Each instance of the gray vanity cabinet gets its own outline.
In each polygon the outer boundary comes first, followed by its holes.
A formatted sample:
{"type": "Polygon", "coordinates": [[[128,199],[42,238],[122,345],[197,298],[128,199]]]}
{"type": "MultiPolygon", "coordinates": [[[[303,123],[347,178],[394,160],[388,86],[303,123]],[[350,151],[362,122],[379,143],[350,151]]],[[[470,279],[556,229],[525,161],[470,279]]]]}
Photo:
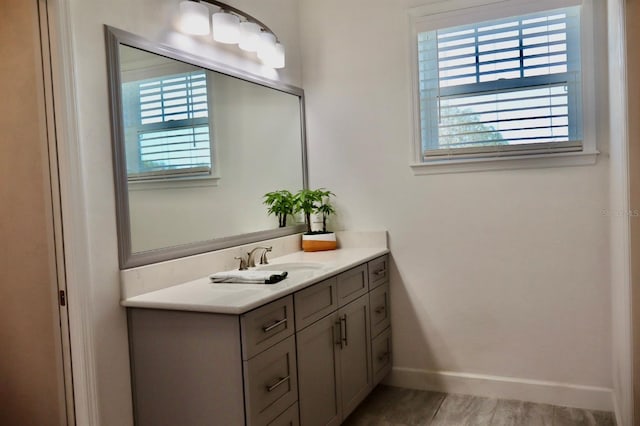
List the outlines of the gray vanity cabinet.
{"type": "Polygon", "coordinates": [[[240,315],[229,315],[154,309],[128,308],[129,333],[135,421],[138,426],[180,425],[185,426],[223,425],[228,426],[290,426],[339,425],[391,369],[391,337],[388,304],[387,256],[382,256],[240,315]],[[371,287],[371,279],[375,280],[375,287],[371,287]]]}
{"type": "Polygon", "coordinates": [[[370,327],[367,265],[365,264],[338,275],[335,280],[336,289],[332,290],[334,284],[328,280],[295,294],[296,321],[298,322],[298,312],[304,312],[306,317],[315,317],[314,312],[325,312],[329,309],[330,314],[297,332],[297,341],[300,419],[303,426],[339,425],[369,393],[373,386],[372,362],[370,348],[370,327]]]}

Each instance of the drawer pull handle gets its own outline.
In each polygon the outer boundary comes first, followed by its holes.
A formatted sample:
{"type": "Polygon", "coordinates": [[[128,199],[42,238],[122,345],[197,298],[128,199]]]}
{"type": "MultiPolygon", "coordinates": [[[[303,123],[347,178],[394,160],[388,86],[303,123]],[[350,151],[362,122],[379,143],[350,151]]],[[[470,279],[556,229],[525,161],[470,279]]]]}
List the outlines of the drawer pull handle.
{"type": "Polygon", "coordinates": [[[265,326],[264,325],[263,330],[265,333],[269,332],[279,326],[286,323],[287,322],[287,318],[283,318],[283,319],[276,321],[270,325],[269,326],[265,326]]]}
{"type": "Polygon", "coordinates": [[[284,383],[290,380],[290,376],[287,376],[279,379],[278,380],[278,381],[272,385],[267,385],[266,388],[268,392],[272,392],[273,391],[278,387],[284,383]]]}
{"type": "Polygon", "coordinates": [[[373,272],[374,275],[379,276],[386,274],[386,268],[384,268],[373,272]]]}
{"type": "Polygon", "coordinates": [[[384,306],[380,306],[376,308],[375,311],[376,314],[380,314],[386,311],[386,307],[384,306]]]}
{"type": "Polygon", "coordinates": [[[347,326],[347,316],[346,314],[341,317],[340,319],[341,323],[344,323],[344,336],[342,333],[342,324],[341,327],[341,333],[342,341],[344,344],[344,346],[348,346],[347,326]]]}
{"type": "Polygon", "coordinates": [[[336,333],[337,337],[337,341],[335,341],[335,344],[340,346],[341,350],[344,346],[343,342],[342,333],[341,320],[335,322],[334,326],[337,326],[337,331],[336,333]]]}

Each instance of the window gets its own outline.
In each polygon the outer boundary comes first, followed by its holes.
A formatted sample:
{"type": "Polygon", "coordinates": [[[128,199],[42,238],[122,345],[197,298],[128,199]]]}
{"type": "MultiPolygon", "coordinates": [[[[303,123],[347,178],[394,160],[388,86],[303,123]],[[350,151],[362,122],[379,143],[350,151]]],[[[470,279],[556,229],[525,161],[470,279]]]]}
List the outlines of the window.
{"type": "Polygon", "coordinates": [[[210,138],[207,86],[207,79],[204,71],[199,70],[128,82],[123,84],[123,96],[128,146],[127,165],[129,180],[138,180],[205,175],[212,175],[212,152],[210,138]]]}
{"type": "MultiPolygon", "coordinates": [[[[481,161],[553,154],[584,153],[583,122],[581,23],[581,5],[564,8],[490,19],[455,25],[457,21],[468,20],[472,13],[454,15],[448,19],[428,19],[414,24],[417,52],[417,101],[419,161],[425,163],[440,163],[454,161],[481,161]]],[[[490,15],[495,6],[483,9],[483,16],[490,15]]]]}

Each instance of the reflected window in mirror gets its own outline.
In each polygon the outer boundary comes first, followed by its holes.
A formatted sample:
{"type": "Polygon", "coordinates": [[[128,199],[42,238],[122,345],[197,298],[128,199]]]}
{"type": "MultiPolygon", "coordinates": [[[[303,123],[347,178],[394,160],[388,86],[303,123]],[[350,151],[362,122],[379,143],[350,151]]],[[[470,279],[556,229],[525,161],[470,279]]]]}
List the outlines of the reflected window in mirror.
{"type": "Polygon", "coordinates": [[[122,97],[123,119],[127,157],[127,176],[129,181],[211,176],[215,173],[211,124],[209,119],[211,102],[208,88],[211,84],[205,71],[196,67],[122,45],[122,97]]]}
{"type": "Polygon", "coordinates": [[[305,226],[293,222],[281,229],[276,217],[269,216],[263,203],[263,195],[275,189],[286,189],[294,192],[307,186],[306,149],[304,119],[304,92],[300,89],[224,66],[110,27],[106,27],[108,64],[110,85],[116,202],[120,267],[127,268],[302,232],[305,226]]]}

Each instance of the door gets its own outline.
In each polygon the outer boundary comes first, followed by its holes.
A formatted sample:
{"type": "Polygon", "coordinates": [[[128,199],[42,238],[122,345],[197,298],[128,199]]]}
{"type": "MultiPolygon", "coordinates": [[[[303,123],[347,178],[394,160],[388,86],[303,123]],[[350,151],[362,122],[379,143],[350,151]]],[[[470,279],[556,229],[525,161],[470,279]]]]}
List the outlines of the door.
{"type": "Polygon", "coordinates": [[[372,388],[370,340],[369,319],[369,302],[368,293],[338,310],[340,325],[342,332],[343,348],[339,351],[340,363],[341,405],[343,418],[347,417],[367,395],[372,388]]]}
{"type": "Polygon", "coordinates": [[[65,380],[63,347],[67,348],[68,338],[60,329],[66,318],[61,318],[60,294],[63,284],[61,237],[56,231],[58,202],[54,189],[55,171],[52,135],[51,98],[47,96],[49,74],[45,73],[47,58],[46,30],[39,18],[47,14],[41,10],[47,4],[36,0],[3,0],[0,16],[0,84],[0,127],[2,134],[0,141],[0,265],[2,276],[0,283],[0,297],[3,303],[0,312],[0,364],[1,377],[0,396],[3,408],[0,412],[0,424],[15,425],[54,425],[73,424],[73,407],[67,408],[65,390],[71,388],[71,380],[65,380]]]}
{"type": "Polygon", "coordinates": [[[339,425],[341,418],[340,405],[341,401],[340,388],[336,380],[340,375],[338,360],[338,355],[340,342],[338,314],[335,312],[297,333],[298,376],[300,419],[302,426],[339,425]]]}

